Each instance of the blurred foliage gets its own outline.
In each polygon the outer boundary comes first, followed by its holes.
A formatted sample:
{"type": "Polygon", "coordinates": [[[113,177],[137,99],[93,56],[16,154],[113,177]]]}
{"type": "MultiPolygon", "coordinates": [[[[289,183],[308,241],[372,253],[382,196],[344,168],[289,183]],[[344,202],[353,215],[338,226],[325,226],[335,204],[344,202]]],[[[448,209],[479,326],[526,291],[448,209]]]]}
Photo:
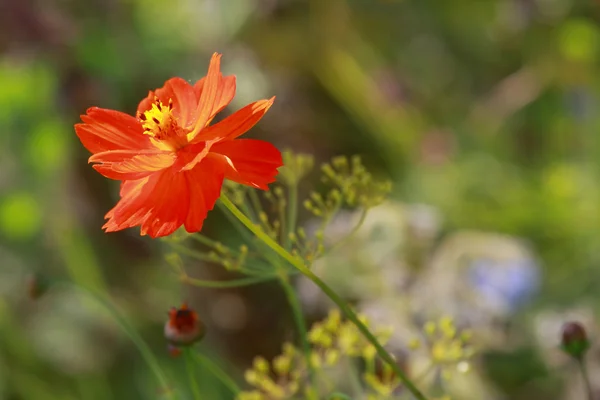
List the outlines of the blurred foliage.
{"type": "MultiPolygon", "coordinates": [[[[134,112],[138,101],[173,75],[194,81],[203,75],[211,52],[224,52],[223,69],[238,76],[238,94],[231,109],[263,97],[277,95],[275,106],[251,134],[315,156],[318,164],[338,154],[360,155],[371,172],[393,180],[394,198],[410,203],[425,203],[438,209],[444,220],[442,235],[463,229],[502,233],[525,239],[542,265],[542,287],[534,301],[503,326],[509,338],[520,337],[519,348],[493,349],[481,362],[492,386],[509,398],[560,398],[558,388],[575,384],[550,361],[538,361],[540,353],[551,351],[536,341],[538,313],[549,309],[561,312],[576,307],[597,311],[600,276],[600,114],[596,112],[600,93],[600,1],[584,0],[176,0],[0,1],[0,399],[120,399],[153,398],[159,389],[150,370],[122,331],[104,323],[104,314],[72,291],[56,287],[34,305],[25,299],[25,277],[33,270],[56,276],[110,296],[153,349],[173,380],[181,373],[179,360],[170,360],[160,334],[167,309],[185,297],[197,305],[209,328],[204,351],[222,356],[228,371],[238,379],[257,353],[272,359],[289,334],[290,323],[280,289],[267,283],[243,289],[183,290],[167,273],[158,243],[139,238],[135,230],[105,236],[100,229],[103,215],[116,200],[118,189],[87,166],[85,153],[71,127],[89,105],[134,112]]],[[[213,212],[203,233],[227,237],[230,231],[219,212],[213,212]]],[[[193,277],[224,278],[225,273],[211,264],[193,268],[193,277]]],[[[210,399],[229,393],[205,374],[199,374],[210,399]]]]}

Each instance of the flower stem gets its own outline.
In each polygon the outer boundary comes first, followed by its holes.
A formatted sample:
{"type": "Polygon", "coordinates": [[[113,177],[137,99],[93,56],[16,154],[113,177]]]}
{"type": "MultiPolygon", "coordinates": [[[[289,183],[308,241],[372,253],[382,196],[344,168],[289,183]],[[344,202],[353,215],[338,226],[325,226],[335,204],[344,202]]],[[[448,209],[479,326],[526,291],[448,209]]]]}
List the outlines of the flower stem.
{"type": "Polygon", "coordinates": [[[588,400],[594,400],[593,390],[591,384],[589,376],[583,357],[579,357],[577,361],[583,378],[586,389],[588,400]]]}
{"type": "Polygon", "coordinates": [[[338,249],[343,245],[350,241],[363,225],[366,219],[369,209],[367,208],[362,211],[358,221],[349,233],[343,238],[328,249],[322,254],[323,256],[328,254],[338,249]]]}
{"type": "Polygon", "coordinates": [[[69,289],[73,289],[84,295],[88,298],[93,300],[103,307],[113,318],[117,324],[129,337],[136,347],[155,376],[160,386],[160,391],[164,393],[165,397],[171,400],[179,397],[169,388],[168,380],[158,361],[150,348],[139,334],[131,325],[128,320],[111,301],[107,296],[99,292],[85,288],[71,282],[56,280],[51,283],[55,286],[61,286],[69,289]]]}
{"type": "Polygon", "coordinates": [[[287,220],[287,228],[283,235],[283,246],[286,250],[290,250],[290,235],[295,233],[297,216],[298,212],[298,184],[299,183],[295,182],[289,186],[289,192],[287,220]]]}
{"type": "Polygon", "coordinates": [[[240,391],[240,389],[235,381],[213,361],[197,352],[194,353],[197,362],[212,373],[215,377],[225,385],[233,394],[237,396],[240,391]]]}
{"type": "Polygon", "coordinates": [[[189,348],[183,348],[184,355],[186,362],[186,368],[188,375],[189,381],[193,395],[194,400],[201,400],[202,396],[201,397],[200,391],[197,380],[197,375],[195,371],[193,356],[193,350],[189,348]]]}
{"type": "Polygon", "coordinates": [[[316,390],[315,381],[315,372],[310,360],[310,345],[308,341],[308,334],[306,324],[301,310],[301,306],[298,297],[289,281],[289,275],[283,270],[280,271],[280,281],[285,293],[286,297],[291,308],[294,319],[300,338],[301,345],[303,350],[309,375],[309,379],[314,390],[316,390]]]}
{"type": "Polygon", "coordinates": [[[384,349],[377,339],[359,319],[358,317],[339,295],[309,269],[300,258],[294,256],[283,248],[264,232],[247,217],[222,193],[220,199],[223,205],[245,226],[276,253],[282,257],[318,286],[331,300],[335,302],[348,319],[359,329],[364,336],[375,348],[380,357],[391,366],[397,376],[417,400],[427,400],[425,397],[402,370],[391,355],[384,349]]]}
{"type": "Polygon", "coordinates": [[[186,275],[180,277],[180,279],[183,283],[198,287],[215,288],[232,288],[251,285],[268,281],[273,280],[277,277],[273,275],[268,275],[261,277],[254,277],[242,278],[233,280],[215,281],[192,278],[186,275]]]}

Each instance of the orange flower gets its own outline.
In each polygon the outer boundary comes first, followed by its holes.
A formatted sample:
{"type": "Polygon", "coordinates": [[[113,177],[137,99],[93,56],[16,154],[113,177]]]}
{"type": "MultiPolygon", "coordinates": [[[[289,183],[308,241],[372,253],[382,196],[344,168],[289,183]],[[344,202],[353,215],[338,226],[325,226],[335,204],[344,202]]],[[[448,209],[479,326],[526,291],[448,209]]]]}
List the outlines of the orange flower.
{"type": "Polygon", "coordinates": [[[223,76],[220,71],[220,54],[215,53],[211,59],[207,75],[193,85],[180,78],[169,79],[163,87],[152,92],[138,105],[137,118],[118,111],[92,107],[81,118],[84,123],[76,124],[75,130],[83,145],[93,154],[89,159],[95,169],[107,178],[121,180],[120,201],[105,216],[108,220],[103,227],[108,233],[140,225],[142,235],[149,235],[154,238],[171,234],[182,225],[189,233],[200,231],[207,214],[214,206],[219,196],[224,178],[267,191],[268,184],[274,181],[282,162],[281,153],[271,143],[250,139],[236,139],[256,124],[273,104],[274,98],[251,103],[218,123],[209,125],[215,115],[226,107],[235,95],[235,76],[223,76]]]}

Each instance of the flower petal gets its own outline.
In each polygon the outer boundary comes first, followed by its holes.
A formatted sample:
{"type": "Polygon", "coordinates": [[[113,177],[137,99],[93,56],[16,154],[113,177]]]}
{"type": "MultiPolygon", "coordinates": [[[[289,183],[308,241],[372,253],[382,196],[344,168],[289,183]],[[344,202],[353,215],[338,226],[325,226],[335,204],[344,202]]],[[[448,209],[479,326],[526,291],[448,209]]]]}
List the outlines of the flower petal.
{"type": "Polygon", "coordinates": [[[251,139],[239,139],[235,140],[221,142],[211,146],[211,151],[206,158],[218,163],[220,169],[224,170],[226,178],[239,183],[265,190],[268,190],[268,184],[274,182],[275,178],[278,173],[277,169],[283,165],[281,154],[277,148],[268,142],[251,139]]]}
{"type": "Polygon", "coordinates": [[[148,137],[144,135],[142,126],[137,119],[127,114],[114,110],[92,107],[87,110],[87,114],[80,117],[84,123],[75,124],[75,131],[83,145],[87,149],[92,153],[102,152],[111,150],[132,149],[147,149],[153,147],[148,137]]]}
{"type": "Polygon", "coordinates": [[[198,106],[196,111],[197,117],[193,131],[188,136],[188,140],[192,140],[201,129],[205,127],[210,120],[231,101],[235,94],[235,77],[223,77],[220,71],[220,61],[221,55],[215,52],[211,59],[207,75],[204,79],[198,82],[196,91],[200,94],[198,106]]]}
{"type": "Polygon", "coordinates": [[[127,181],[122,181],[120,191],[121,199],[104,217],[108,220],[102,228],[108,232],[112,232],[140,225],[147,217],[149,213],[148,200],[151,193],[151,189],[155,184],[155,179],[150,183],[150,175],[142,179],[127,181]],[[150,189],[145,187],[150,185],[150,189]]]}
{"type": "MultiPolygon", "coordinates": [[[[235,95],[236,91],[236,78],[234,75],[224,76],[220,73],[220,80],[219,85],[221,89],[219,97],[215,104],[215,108],[212,112],[209,121],[217,114],[225,108],[231,102],[235,95]]],[[[206,81],[206,77],[202,77],[194,86],[194,90],[199,100],[204,89],[204,85],[206,81]]]]}
{"type": "Polygon", "coordinates": [[[231,140],[243,134],[253,127],[264,115],[268,111],[275,99],[275,96],[270,99],[257,101],[246,106],[219,122],[204,129],[194,138],[194,142],[214,140],[218,139],[225,140],[231,140]]]}
{"type": "Polygon", "coordinates": [[[191,170],[184,172],[189,189],[190,203],[188,214],[185,221],[185,230],[190,233],[201,231],[203,223],[209,211],[213,209],[216,202],[220,196],[224,173],[219,164],[210,159],[203,159],[196,167],[191,170]]]}
{"type": "Polygon", "coordinates": [[[136,181],[128,181],[120,188],[123,196],[117,204],[105,217],[109,219],[103,228],[108,232],[115,231],[135,226],[141,225],[141,235],[147,234],[153,238],[169,235],[179,228],[184,222],[188,214],[190,199],[187,183],[183,174],[173,172],[170,168],[136,181]]]}
{"type": "Polygon", "coordinates": [[[143,113],[151,108],[156,96],[162,104],[167,105],[171,99],[173,102],[173,114],[178,122],[179,126],[186,128],[191,128],[196,119],[196,112],[198,105],[199,95],[198,97],[195,90],[186,80],[177,77],[169,79],[165,82],[164,86],[154,91],[150,91],[147,97],[138,104],[138,114],[143,113]]]}
{"type": "Polygon", "coordinates": [[[136,180],[157,172],[173,165],[176,159],[175,153],[169,152],[164,152],[153,150],[116,150],[93,154],[89,159],[89,162],[100,163],[93,166],[96,170],[107,178],[119,180],[136,180]]]}

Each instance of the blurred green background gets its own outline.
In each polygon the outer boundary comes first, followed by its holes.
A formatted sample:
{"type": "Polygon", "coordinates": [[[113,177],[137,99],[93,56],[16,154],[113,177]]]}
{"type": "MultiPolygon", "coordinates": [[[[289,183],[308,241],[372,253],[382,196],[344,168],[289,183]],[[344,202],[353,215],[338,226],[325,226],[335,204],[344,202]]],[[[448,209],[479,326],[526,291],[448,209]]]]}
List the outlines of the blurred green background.
{"type": "MultiPolygon", "coordinates": [[[[94,172],[72,128],[89,105],[134,112],[139,101],[173,75],[194,81],[204,75],[212,52],[223,52],[223,71],[237,75],[238,93],[226,114],[254,100],[277,95],[277,102],[250,136],[266,139],[283,148],[313,154],[320,163],[338,154],[360,154],[373,171],[394,181],[394,200],[408,204],[427,204],[439,212],[442,222],[431,249],[457,231],[496,233],[518,238],[528,246],[541,272],[534,296],[495,326],[506,336],[493,348],[483,348],[479,366],[498,399],[572,399],[569,387],[580,383],[565,361],[546,361],[539,334],[558,338],[559,332],[543,316],[584,315],[593,335],[600,280],[600,113],[600,1],[589,0],[257,0],[1,0],[0,15],[0,399],[154,399],[157,384],[137,350],[105,311],[74,289],[56,289],[35,303],[26,298],[25,277],[33,271],[72,281],[82,287],[107,292],[143,336],[175,382],[182,371],[181,361],[169,357],[161,333],[167,310],[188,298],[209,326],[204,349],[238,379],[256,353],[271,358],[290,335],[290,319],[280,287],[268,284],[236,290],[195,290],[181,286],[165,265],[161,242],[139,237],[137,229],[108,235],[102,232],[103,216],[118,198],[117,184],[94,172]]],[[[196,265],[195,274],[216,279],[229,276],[219,268],[196,265]]],[[[217,211],[209,219],[205,233],[216,236],[224,229],[217,211]]],[[[206,374],[207,398],[218,399],[223,388],[206,374]]]]}

